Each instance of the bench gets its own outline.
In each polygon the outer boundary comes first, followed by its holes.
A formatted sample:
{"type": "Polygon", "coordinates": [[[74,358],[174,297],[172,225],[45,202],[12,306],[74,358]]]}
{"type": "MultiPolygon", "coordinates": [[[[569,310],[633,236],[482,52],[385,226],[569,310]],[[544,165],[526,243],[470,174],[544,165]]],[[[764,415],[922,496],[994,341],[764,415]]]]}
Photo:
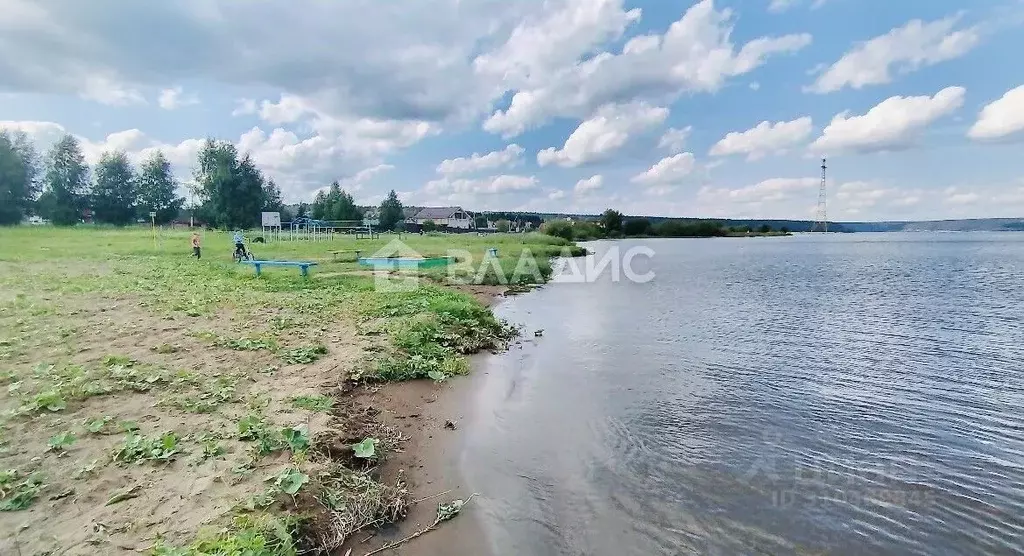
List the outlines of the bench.
{"type": "Polygon", "coordinates": [[[355,253],[355,261],[357,261],[360,257],[362,250],[340,250],[338,251],[331,251],[330,253],[333,257],[334,261],[338,262],[340,259],[339,255],[346,253],[355,253]]]}
{"type": "Polygon", "coordinates": [[[240,261],[246,264],[250,264],[254,266],[256,276],[261,276],[261,266],[285,266],[298,267],[302,276],[304,277],[308,277],[308,268],[311,266],[316,266],[317,262],[302,262],[280,261],[254,260],[240,261]]]}

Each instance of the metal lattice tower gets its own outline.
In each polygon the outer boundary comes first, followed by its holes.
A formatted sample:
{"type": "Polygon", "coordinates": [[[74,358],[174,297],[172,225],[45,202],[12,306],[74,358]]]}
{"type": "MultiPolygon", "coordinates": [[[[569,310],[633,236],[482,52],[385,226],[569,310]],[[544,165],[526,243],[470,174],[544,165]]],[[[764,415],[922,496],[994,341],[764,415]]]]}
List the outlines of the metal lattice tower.
{"type": "Polygon", "coordinates": [[[826,205],[826,159],[822,157],[821,174],[821,179],[815,221],[809,230],[812,232],[828,232],[826,205]]]}

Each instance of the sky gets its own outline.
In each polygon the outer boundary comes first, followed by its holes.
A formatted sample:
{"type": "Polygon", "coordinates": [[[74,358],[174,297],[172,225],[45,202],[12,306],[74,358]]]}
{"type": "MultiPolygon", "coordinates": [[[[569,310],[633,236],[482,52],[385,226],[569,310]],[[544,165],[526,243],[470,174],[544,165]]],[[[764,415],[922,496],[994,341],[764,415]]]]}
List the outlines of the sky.
{"type": "Polygon", "coordinates": [[[122,0],[0,0],[0,127],[26,131],[43,151],[65,132],[78,136],[90,164],[106,150],[124,150],[136,161],[161,148],[183,184],[190,180],[197,150],[207,136],[233,142],[278,183],[286,202],[311,201],[316,192],[336,179],[362,204],[376,204],[393,188],[407,205],[459,205],[466,209],[594,213],[613,207],[629,215],[814,219],[823,156],[827,156],[829,220],[900,220],[1024,216],[1024,5],[1024,0],[924,1],[860,0],[540,0],[179,0],[171,3],[122,0]]]}

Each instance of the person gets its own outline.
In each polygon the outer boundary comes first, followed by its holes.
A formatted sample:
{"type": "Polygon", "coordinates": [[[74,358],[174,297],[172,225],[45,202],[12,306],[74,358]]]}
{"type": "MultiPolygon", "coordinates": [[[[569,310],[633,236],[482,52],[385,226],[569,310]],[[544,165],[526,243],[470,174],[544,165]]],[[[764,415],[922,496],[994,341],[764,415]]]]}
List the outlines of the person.
{"type": "Polygon", "coordinates": [[[244,242],[244,238],[241,231],[236,230],[233,235],[233,239],[235,246],[235,252],[240,253],[242,258],[244,259],[248,258],[245,247],[244,242]]]}
{"type": "Polygon", "coordinates": [[[198,259],[202,258],[201,257],[201,248],[200,237],[198,232],[193,232],[191,239],[192,251],[193,251],[192,255],[198,259]]]}

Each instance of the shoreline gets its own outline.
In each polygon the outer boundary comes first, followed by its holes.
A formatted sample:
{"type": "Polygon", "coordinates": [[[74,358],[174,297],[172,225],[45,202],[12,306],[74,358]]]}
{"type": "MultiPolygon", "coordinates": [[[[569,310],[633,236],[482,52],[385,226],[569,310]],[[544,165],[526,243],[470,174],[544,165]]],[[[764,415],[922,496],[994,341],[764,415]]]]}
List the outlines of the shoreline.
{"type": "MultiPolygon", "coordinates": [[[[483,372],[481,360],[493,354],[484,351],[470,356],[470,373],[439,384],[426,380],[387,383],[374,390],[360,393],[356,398],[359,402],[381,410],[380,421],[399,430],[408,438],[401,451],[383,465],[382,474],[386,481],[404,480],[414,502],[405,518],[394,525],[364,534],[357,534],[338,550],[337,554],[360,556],[413,534],[432,523],[437,515],[437,504],[457,499],[466,500],[475,493],[465,485],[464,476],[459,466],[462,449],[462,424],[474,418],[472,393],[483,372]],[[457,429],[446,428],[446,421],[455,422],[457,429]]],[[[459,515],[431,532],[403,545],[387,550],[382,554],[407,556],[448,556],[455,554],[487,556],[493,551],[477,506],[471,504],[459,515]]],[[[448,287],[471,295],[490,310],[517,294],[501,286],[466,285],[448,287]]]]}

